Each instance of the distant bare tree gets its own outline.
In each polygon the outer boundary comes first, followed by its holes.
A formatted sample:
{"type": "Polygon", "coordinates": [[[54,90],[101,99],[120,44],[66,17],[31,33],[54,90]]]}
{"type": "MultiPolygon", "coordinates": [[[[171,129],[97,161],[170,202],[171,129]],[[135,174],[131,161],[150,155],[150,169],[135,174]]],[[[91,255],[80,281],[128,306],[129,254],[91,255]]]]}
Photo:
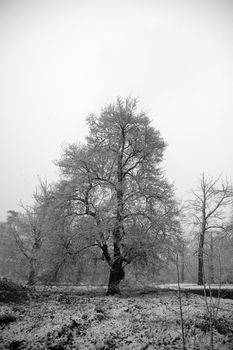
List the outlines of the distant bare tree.
{"type": "Polygon", "coordinates": [[[36,272],[38,267],[39,255],[43,241],[44,229],[43,231],[44,219],[44,214],[39,207],[35,206],[28,208],[30,207],[23,208],[23,212],[8,211],[7,225],[7,229],[9,233],[13,235],[18,248],[21,253],[26,259],[29,265],[28,285],[35,285],[36,272]]]}
{"type": "Polygon", "coordinates": [[[202,173],[199,182],[199,187],[195,190],[192,191],[194,199],[189,201],[189,207],[194,220],[193,223],[195,224],[198,243],[198,284],[203,286],[204,280],[204,276],[203,272],[204,266],[204,247],[207,233],[216,232],[221,231],[225,229],[226,207],[232,202],[232,190],[227,180],[224,181],[220,176],[216,178],[209,177],[202,173]]]}

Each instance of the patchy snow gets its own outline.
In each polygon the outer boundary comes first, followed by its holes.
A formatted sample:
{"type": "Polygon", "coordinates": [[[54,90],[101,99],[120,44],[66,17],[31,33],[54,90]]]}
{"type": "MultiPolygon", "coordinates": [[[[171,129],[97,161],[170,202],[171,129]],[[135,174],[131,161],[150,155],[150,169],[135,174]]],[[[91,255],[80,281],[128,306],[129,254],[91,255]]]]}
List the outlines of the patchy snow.
{"type": "MultiPolygon", "coordinates": [[[[233,291],[233,285],[231,284],[206,284],[206,289],[216,289],[225,290],[225,289],[233,291]]],[[[203,290],[204,288],[205,287],[197,284],[189,283],[180,283],[180,289],[183,290],[187,290],[198,289],[203,290]]],[[[178,284],[176,283],[172,283],[168,284],[151,284],[150,286],[155,288],[177,290],[178,288],[178,284]]]]}
{"type": "MultiPolygon", "coordinates": [[[[5,313],[14,315],[17,321],[1,326],[0,333],[0,349],[81,349],[105,350],[110,349],[140,350],[145,349],[182,349],[182,342],[180,321],[179,304],[177,292],[173,291],[168,292],[162,291],[150,294],[113,297],[80,295],[74,293],[62,292],[55,287],[37,295],[37,299],[33,299],[30,303],[17,305],[11,304],[0,304],[0,315],[5,313]]],[[[208,349],[210,340],[209,331],[209,324],[204,297],[190,294],[186,294],[182,296],[183,315],[185,330],[187,349],[197,348],[202,349],[208,349]]],[[[214,330],[214,343],[216,349],[233,349],[233,301],[225,299],[220,302],[214,330]]],[[[217,299],[213,301],[217,307],[217,299]]]]}

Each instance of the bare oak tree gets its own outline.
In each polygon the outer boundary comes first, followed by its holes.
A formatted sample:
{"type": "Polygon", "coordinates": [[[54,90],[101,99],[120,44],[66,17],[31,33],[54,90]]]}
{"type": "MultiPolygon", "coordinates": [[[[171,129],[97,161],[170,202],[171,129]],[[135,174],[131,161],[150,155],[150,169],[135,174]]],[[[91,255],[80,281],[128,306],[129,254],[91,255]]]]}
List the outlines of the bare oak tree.
{"type": "Polygon", "coordinates": [[[49,205],[48,204],[48,197],[45,191],[47,186],[41,182],[39,190],[34,195],[35,203],[31,206],[25,206],[21,203],[21,211],[17,212],[12,210],[8,211],[7,225],[7,229],[8,233],[14,237],[16,244],[20,253],[25,257],[29,267],[28,282],[29,285],[34,285],[36,281],[36,276],[39,268],[42,245],[46,235],[48,223],[47,218],[48,217],[47,213],[49,205]],[[39,199],[41,196],[43,199],[43,205],[39,199]]]}
{"type": "Polygon", "coordinates": [[[119,97],[115,104],[111,104],[102,110],[100,116],[90,115],[87,120],[89,128],[89,134],[85,145],[69,144],[65,149],[61,159],[58,163],[62,177],[57,189],[57,206],[62,209],[73,228],[80,227],[80,222],[84,222],[88,228],[83,236],[86,236],[86,244],[83,249],[94,246],[101,250],[104,258],[110,269],[108,289],[108,294],[115,294],[120,292],[119,285],[125,274],[125,267],[139,256],[144,256],[148,253],[145,247],[157,254],[161,254],[163,244],[171,245],[180,237],[179,220],[179,212],[174,198],[173,189],[166,179],[160,166],[166,145],[159,132],[152,127],[150,120],[144,112],[137,113],[137,100],[130,98],[123,100],[119,97]]]}
{"type": "Polygon", "coordinates": [[[38,263],[38,254],[41,248],[42,242],[42,233],[41,226],[38,222],[38,218],[36,214],[31,210],[27,209],[25,213],[21,213],[13,211],[8,211],[8,218],[7,220],[8,232],[14,236],[17,245],[21,253],[23,254],[27,261],[29,266],[28,285],[35,285],[36,272],[38,263]]]}
{"type": "Polygon", "coordinates": [[[231,187],[226,180],[224,182],[220,176],[216,178],[209,177],[202,173],[199,181],[199,185],[197,189],[192,191],[194,199],[189,201],[189,203],[194,221],[198,244],[198,285],[204,285],[204,249],[207,234],[210,234],[210,240],[212,233],[224,230],[225,229],[226,209],[227,205],[229,205],[232,199],[232,194],[231,187]]]}

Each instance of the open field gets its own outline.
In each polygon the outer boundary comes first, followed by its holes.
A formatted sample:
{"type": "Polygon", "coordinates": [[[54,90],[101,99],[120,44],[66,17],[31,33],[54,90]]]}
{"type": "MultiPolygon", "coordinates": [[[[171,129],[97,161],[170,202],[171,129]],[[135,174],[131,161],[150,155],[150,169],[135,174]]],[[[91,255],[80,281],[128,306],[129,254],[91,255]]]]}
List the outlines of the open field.
{"type": "MultiPolygon", "coordinates": [[[[103,290],[78,290],[68,286],[64,288],[41,288],[32,294],[31,298],[28,302],[19,304],[5,303],[0,303],[0,349],[48,349],[52,350],[73,349],[96,349],[100,350],[115,349],[135,350],[150,349],[182,349],[181,325],[177,292],[173,291],[158,290],[157,292],[125,292],[120,296],[106,297],[103,290]]],[[[192,294],[185,292],[182,296],[183,315],[185,331],[185,336],[187,349],[209,349],[210,340],[209,321],[205,300],[202,296],[192,294]]],[[[213,305],[218,312],[213,324],[214,349],[233,349],[233,300],[221,299],[218,306],[218,299],[213,299],[213,305]]]]}

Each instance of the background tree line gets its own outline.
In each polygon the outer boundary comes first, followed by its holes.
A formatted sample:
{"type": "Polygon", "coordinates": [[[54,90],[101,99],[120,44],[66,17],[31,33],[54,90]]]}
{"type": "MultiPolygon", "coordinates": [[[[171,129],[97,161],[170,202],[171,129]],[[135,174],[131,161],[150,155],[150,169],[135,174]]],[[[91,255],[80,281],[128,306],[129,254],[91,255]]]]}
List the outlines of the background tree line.
{"type": "Polygon", "coordinates": [[[176,278],[176,256],[179,255],[181,280],[202,284],[206,281],[217,282],[221,276],[222,282],[233,282],[233,272],[232,250],[233,246],[232,223],[232,185],[221,178],[212,178],[203,173],[199,179],[198,188],[192,191],[190,200],[182,205],[176,200],[173,185],[169,183],[162,167],[163,158],[166,145],[159,131],[154,129],[146,113],[137,111],[137,100],[132,98],[118,98],[115,103],[104,107],[99,116],[92,114],[87,118],[89,133],[85,144],[69,144],[64,148],[61,159],[56,162],[60,172],[60,180],[54,184],[40,182],[39,187],[34,194],[34,204],[30,207],[22,207],[19,212],[9,211],[7,221],[1,224],[0,275],[25,280],[31,285],[37,282],[46,283],[68,282],[76,284],[81,283],[97,283],[108,284],[108,294],[120,293],[120,283],[174,282],[176,278]]]}

